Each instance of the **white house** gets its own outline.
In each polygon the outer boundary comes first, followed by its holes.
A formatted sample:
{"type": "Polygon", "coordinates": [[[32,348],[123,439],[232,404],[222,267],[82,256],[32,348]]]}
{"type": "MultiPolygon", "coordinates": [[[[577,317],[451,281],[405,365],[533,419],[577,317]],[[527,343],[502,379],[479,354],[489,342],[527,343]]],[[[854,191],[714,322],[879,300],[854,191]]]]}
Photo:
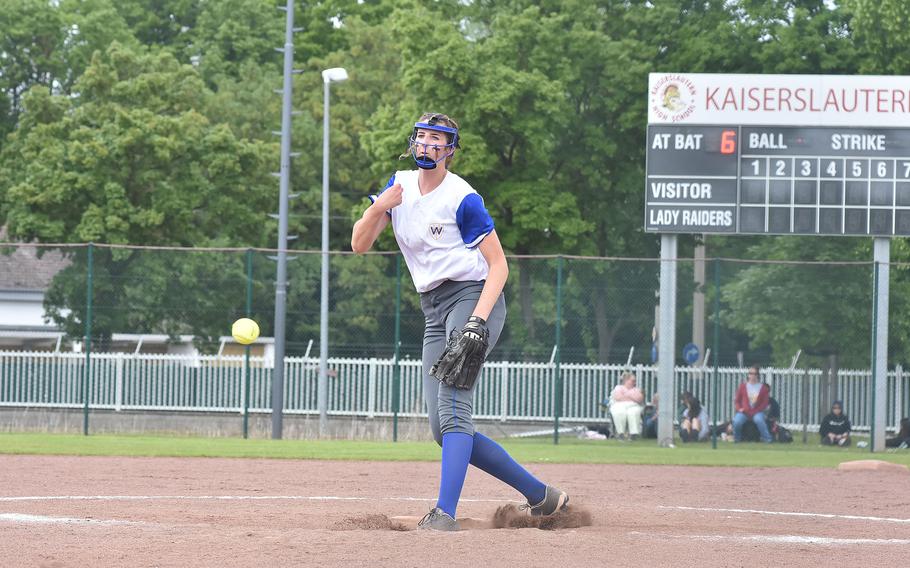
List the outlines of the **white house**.
{"type": "MultiPolygon", "coordinates": [[[[57,347],[60,335],[59,328],[46,318],[43,303],[46,292],[55,274],[69,265],[70,261],[57,250],[41,249],[35,246],[18,245],[0,251],[0,349],[47,349],[57,347]]],[[[5,240],[5,230],[0,229],[0,241],[5,240]]]]}

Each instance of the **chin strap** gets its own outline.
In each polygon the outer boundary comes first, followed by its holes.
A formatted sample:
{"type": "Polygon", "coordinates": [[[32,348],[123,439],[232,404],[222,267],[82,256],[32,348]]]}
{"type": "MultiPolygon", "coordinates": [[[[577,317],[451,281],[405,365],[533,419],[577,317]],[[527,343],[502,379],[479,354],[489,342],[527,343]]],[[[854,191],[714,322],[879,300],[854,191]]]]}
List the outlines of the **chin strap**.
{"type": "Polygon", "coordinates": [[[412,154],[414,158],[416,164],[419,168],[428,170],[437,168],[438,163],[446,159],[452,155],[451,153],[446,155],[435,161],[425,157],[421,157],[417,155],[416,151],[412,150],[412,154]]]}

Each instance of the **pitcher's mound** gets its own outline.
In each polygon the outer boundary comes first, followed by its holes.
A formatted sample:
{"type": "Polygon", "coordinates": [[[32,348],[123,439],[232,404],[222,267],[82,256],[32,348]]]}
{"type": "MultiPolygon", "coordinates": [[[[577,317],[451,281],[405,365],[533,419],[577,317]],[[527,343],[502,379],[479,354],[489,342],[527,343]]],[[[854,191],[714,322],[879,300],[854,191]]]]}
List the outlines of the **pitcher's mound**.
{"type": "Polygon", "coordinates": [[[347,517],[335,523],[334,530],[382,530],[403,531],[412,530],[407,524],[402,522],[395,517],[391,518],[381,514],[372,514],[358,517],[347,517]]]}
{"type": "Polygon", "coordinates": [[[882,471],[891,472],[910,473],[910,469],[905,465],[892,463],[880,460],[869,459],[871,460],[858,460],[839,463],[838,469],[845,471],[882,471]]]}
{"type": "MultiPolygon", "coordinates": [[[[491,520],[482,518],[458,517],[457,520],[462,530],[489,529],[494,528],[491,520]]],[[[423,518],[419,516],[394,516],[389,519],[393,522],[405,527],[403,530],[416,530],[418,522],[423,518]]]]}
{"type": "MultiPolygon", "coordinates": [[[[554,530],[587,526],[592,525],[592,516],[590,512],[575,505],[570,504],[566,509],[548,517],[531,517],[521,511],[513,504],[498,507],[492,518],[482,518],[458,517],[457,520],[462,530],[514,528],[536,528],[544,530],[554,530]]],[[[421,517],[401,516],[386,518],[394,528],[391,530],[415,530],[421,517]]],[[[374,528],[372,527],[356,526],[353,528],[374,528]]],[[[375,528],[388,528],[383,526],[375,528]]]]}
{"type": "Polygon", "coordinates": [[[509,504],[498,508],[493,519],[493,523],[496,528],[536,528],[544,530],[554,530],[566,528],[578,528],[592,525],[592,513],[573,504],[568,505],[564,510],[559,511],[552,515],[544,517],[532,517],[521,511],[515,505],[509,504]]]}

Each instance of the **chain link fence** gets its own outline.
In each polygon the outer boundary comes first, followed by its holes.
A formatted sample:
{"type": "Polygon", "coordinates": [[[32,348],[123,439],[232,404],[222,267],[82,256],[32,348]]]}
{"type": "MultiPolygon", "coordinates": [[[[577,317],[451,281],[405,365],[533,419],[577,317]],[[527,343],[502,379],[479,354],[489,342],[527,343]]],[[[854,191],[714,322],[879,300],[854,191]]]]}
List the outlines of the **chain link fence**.
{"type": "MultiPolygon", "coordinates": [[[[96,245],[6,245],[0,250],[0,351],[191,356],[198,362],[217,354],[224,362],[245,352],[228,337],[233,320],[248,315],[259,323],[263,338],[252,353],[264,361],[250,377],[252,407],[267,410],[269,339],[273,334],[276,251],[255,249],[177,249],[96,245]]],[[[727,419],[732,409],[732,391],[743,367],[756,363],[776,370],[766,375],[791,424],[818,420],[837,399],[858,423],[868,423],[874,268],[871,262],[783,262],[707,258],[702,267],[690,259],[678,260],[676,390],[693,390],[718,419],[727,419]],[[725,369],[724,387],[715,398],[709,386],[714,363],[725,369]],[[689,364],[680,348],[700,337],[697,357],[689,364]]],[[[509,256],[510,277],[505,290],[508,312],[505,331],[492,355],[489,373],[502,372],[485,387],[486,415],[541,419],[554,416],[556,378],[564,381],[559,414],[567,420],[594,421],[606,419],[599,407],[625,367],[638,371],[646,399],[657,391],[653,373],[659,278],[659,260],[552,256],[509,256]],[[525,378],[509,384],[510,368],[525,378]]],[[[403,367],[419,369],[424,321],[408,270],[398,253],[330,254],[329,356],[335,360],[384,361],[394,359],[396,336],[403,367]]],[[[303,412],[316,402],[305,378],[315,373],[311,359],[319,352],[320,252],[288,252],[287,357],[300,363],[288,376],[290,405],[303,412]]],[[[99,394],[98,403],[156,408],[162,395],[142,397],[141,392],[179,391],[179,399],[165,407],[235,408],[245,395],[236,376],[234,392],[205,394],[205,365],[196,364],[195,392],[173,373],[156,375],[155,366],[113,362],[107,394],[99,394]]],[[[391,404],[392,398],[385,387],[370,394],[370,380],[384,385],[386,367],[378,362],[372,380],[368,371],[335,377],[332,412],[339,413],[391,404]]],[[[895,262],[890,268],[891,303],[889,369],[905,364],[910,326],[906,313],[910,267],[895,262]]],[[[55,388],[75,388],[51,381],[46,373],[72,373],[72,362],[59,368],[40,362],[29,369],[45,378],[22,382],[23,367],[0,358],[0,404],[29,404],[29,398],[18,396],[44,381],[55,388]]],[[[910,390],[901,371],[889,379],[889,428],[910,413],[910,390]]],[[[419,391],[402,393],[401,412],[422,413],[419,391]]],[[[80,400],[75,391],[66,396],[71,403],[80,400]]],[[[419,380],[406,387],[419,390],[419,380]]]]}

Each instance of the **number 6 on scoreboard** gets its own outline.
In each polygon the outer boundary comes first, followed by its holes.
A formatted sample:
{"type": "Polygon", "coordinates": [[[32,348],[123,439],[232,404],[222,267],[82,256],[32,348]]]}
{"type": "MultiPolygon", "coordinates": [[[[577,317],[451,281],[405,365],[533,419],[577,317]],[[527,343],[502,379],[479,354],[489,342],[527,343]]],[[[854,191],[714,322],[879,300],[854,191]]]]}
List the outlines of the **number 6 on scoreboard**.
{"type": "Polygon", "coordinates": [[[735,140],[736,132],[735,130],[724,130],[722,133],[720,150],[721,154],[733,154],[736,150],[736,144],[735,140]]]}

